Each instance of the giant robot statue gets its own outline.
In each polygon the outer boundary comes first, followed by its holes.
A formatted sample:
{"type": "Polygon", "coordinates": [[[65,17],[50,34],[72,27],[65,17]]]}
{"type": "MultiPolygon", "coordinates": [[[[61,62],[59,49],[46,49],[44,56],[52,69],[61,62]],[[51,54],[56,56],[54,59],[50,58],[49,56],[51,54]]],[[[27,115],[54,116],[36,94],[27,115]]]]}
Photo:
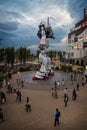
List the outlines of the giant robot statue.
{"type": "Polygon", "coordinates": [[[49,79],[49,76],[53,76],[54,74],[53,70],[51,68],[51,61],[49,56],[48,58],[48,51],[49,43],[48,38],[53,38],[54,40],[54,34],[53,34],[51,26],[49,26],[49,19],[48,17],[47,24],[46,26],[45,23],[41,22],[43,23],[40,23],[39,28],[38,34],[37,34],[40,39],[38,43],[38,47],[40,51],[39,58],[40,68],[38,72],[37,70],[37,72],[33,78],[33,80],[42,80],[40,79],[44,80],[49,79]]]}

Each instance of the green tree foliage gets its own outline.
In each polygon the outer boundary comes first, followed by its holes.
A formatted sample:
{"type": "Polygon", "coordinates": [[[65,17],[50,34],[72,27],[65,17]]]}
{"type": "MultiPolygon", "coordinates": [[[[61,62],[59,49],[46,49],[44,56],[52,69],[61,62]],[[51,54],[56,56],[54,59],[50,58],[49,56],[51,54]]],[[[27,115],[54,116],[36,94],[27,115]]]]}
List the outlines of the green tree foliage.
{"type": "Polygon", "coordinates": [[[15,56],[15,51],[14,47],[9,47],[5,49],[5,57],[6,63],[13,65],[14,64],[15,56]]]}
{"type": "Polygon", "coordinates": [[[48,52],[48,55],[51,59],[52,62],[53,56],[53,51],[52,50],[48,52]]]}
{"type": "Polygon", "coordinates": [[[51,62],[54,58],[55,61],[56,55],[56,51],[51,50],[48,52],[48,56],[51,58],[51,62]]]}
{"type": "Polygon", "coordinates": [[[4,48],[1,48],[0,51],[0,62],[3,62],[4,60],[4,55],[5,57],[4,52],[4,48]]]}
{"type": "Polygon", "coordinates": [[[58,55],[60,59],[61,62],[63,58],[62,53],[61,51],[58,51],[58,55]]]}
{"type": "Polygon", "coordinates": [[[30,49],[28,49],[25,47],[20,47],[20,48],[16,50],[16,59],[20,61],[20,63],[24,63],[28,60],[29,60],[31,53],[30,49]]]}

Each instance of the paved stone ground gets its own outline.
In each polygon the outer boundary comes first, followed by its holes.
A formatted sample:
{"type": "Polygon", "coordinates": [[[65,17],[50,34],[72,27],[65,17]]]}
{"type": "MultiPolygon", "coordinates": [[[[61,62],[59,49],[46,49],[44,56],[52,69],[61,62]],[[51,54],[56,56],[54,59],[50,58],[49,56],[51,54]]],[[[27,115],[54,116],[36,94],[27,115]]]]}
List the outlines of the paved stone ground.
{"type": "MultiPolygon", "coordinates": [[[[69,99],[68,106],[65,108],[63,100],[63,91],[62,89],[58,89],[58,99],[51,97],[51,93],[50,89],[51,87],[49,85],[45,86],[40,85],[38,86],[33,85],[35,84],[25,83],[25,87],[21,89],[22,95],[22,101],[21,103],[17,103],[15,100],[16,98],[16,94],[7,94],[6,89],[6,87],[2,88],[2,91],[4,91],[6,95],[7,99],[7,102],[4,104],[0,106],[3,109],[5,120],[4,122],[0,122],[0,130],[52,130],[56,129],[61,130],[87,130],[87,100],[86,102],[87,96],[87,87],[86,83],[84,87],[81,86],[81,76],[81,74],[77,80],[79,80],[76,82],[74,82],[74,85],[69,89],[68,90],[69,99]],[[54,117],[55,110],[57,107],[61,111],[60,124],[59,126],[54,127],[54,117]],[[72,101],[72,92],[73,86],[75,87],[77,82],[80,82],[80,90],[77,92],[78,96],[77,100],[76,101],[72,101]],[[25,109],[25,105],[26,97],[29,96],[32,107],[32,112],[26,112],[25,109]]],[[[12,84],[16,87],[16,80],[15,82],[16,75],[14,75],[12,80],[12,84]]],[[[70,81],[67,83],[66,83],[64,87],[67,87],[72,85],[70,81]]]]}

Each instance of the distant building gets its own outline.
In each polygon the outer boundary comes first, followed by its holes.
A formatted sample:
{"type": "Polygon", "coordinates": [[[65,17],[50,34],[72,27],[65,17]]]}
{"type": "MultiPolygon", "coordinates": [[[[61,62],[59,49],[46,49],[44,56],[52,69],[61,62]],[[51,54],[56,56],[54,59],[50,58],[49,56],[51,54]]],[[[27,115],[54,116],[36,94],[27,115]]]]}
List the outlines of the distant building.
{"type": "Polygon", "coordinates": [[[66,59],[70,61],[68,62],[75,63],[76,63],[80,65],[86,65],[87,63],[87,8],[85,8],[84,11],[84,16],[82,20],[77,23],[76,23],[74,28],[70,29],[70,32],[68,34],[68,44],[66,50],[66,59]]]}

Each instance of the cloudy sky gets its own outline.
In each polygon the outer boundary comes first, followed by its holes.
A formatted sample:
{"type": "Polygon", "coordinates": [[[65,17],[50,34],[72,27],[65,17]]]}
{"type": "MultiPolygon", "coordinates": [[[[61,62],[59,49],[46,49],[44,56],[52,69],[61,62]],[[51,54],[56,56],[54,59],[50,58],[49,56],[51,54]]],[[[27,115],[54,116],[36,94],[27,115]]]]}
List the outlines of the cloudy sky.
{"type": "Polygon", "coordinates": [[[13,46],[17,48],[21,46],[25,46],[31,49],[32,51],[33,52],[37,50],[38,49],[37,44],[37,43],[39,39],[37,36],[38,28],[38,26],[42,20],[46,22],[48,16],[50,19],[50,25],[52,26],[55,37],[55,39],[49,39],[50,43],[50,45],[49,49],[60,50],[65,50],[65,48],[67,41],[67,34],[69,31],[74,25],[76,23],[82,19],[83,17],[83,10],[86,6],[87,8],[87,0],[0,0],[0,40],[2,37],[3,41],[1,41],[0,48],[2,47],[13,46]]]}

